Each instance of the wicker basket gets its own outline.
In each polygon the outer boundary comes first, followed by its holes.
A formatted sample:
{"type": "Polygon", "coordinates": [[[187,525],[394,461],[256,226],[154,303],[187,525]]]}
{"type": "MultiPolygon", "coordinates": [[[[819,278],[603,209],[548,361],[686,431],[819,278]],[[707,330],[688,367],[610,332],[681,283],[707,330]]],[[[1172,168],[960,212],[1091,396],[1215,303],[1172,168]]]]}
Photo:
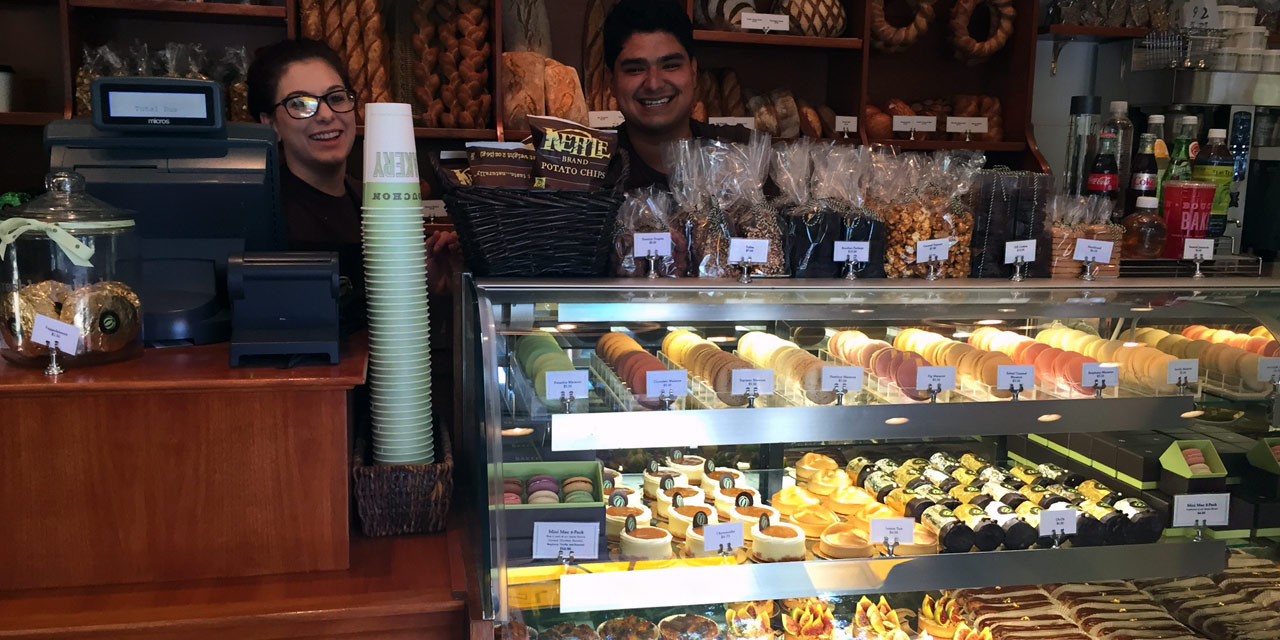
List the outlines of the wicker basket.
{"type": "Polygon", "coordinates": [[[474,275],[482,277],[580,277],[601,276],[606,273],[613,229],[630,166],[626,151],[617,154],[611,165],[605,189],[597,192],[470,186],[450,189],[443,195],[446,207],[458,233],[467,267],[474,275]]]}
{"type": "Polygon", "coordinates": [[[447,429],[436,429],[436,445],[438,463],[422,465],[387,465],[367,464],[364,454],[372,448],[358,438],[353,458],[354,490],[359,518],[364,535],[371,537],[416,533],[440,532],[445,528],[454,485],[453,474],[454,466],[447,429]]]}

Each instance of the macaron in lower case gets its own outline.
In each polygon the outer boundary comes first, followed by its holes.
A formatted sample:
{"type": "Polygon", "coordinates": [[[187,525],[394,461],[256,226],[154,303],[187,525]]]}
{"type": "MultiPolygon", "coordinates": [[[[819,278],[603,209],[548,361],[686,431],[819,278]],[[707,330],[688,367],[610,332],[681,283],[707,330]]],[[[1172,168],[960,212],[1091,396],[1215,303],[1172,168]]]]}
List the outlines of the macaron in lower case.
{"type": "Polygon", "coordinates": [[[593,495],[588,491],[572,491],[566,495],[564,502],[567,503],[587,503],[595,501],[593,495]]]}
{"type": "Polygon", "coordinates": [[[1196,464],[1190,464],[1190,470],[1193,475],[1200,475],[1211,474],[1212,472],[1211,468],[1207,464],[1200,463],[1196,464]]]}
{"type": "Polygon", "coordinates": [[[560,502],[559,497],[554,492],[545,490],[540,490],[529,495],[528,504],[555,504],[560,502]]]}
{"type": "Polygon", "coordinates": [[[563,492],[567,494],[573,492],[578,491],[591,492],[593,488],[592,483],[585,481],[575,481],[573,482],[569,482],[563,485],[563,492]]]}
{"type": "Polygon", "coordinates": [[[582,482],[591,483],[591,479],[583,476],[574,476],[566,479],[561,482],[562,486],[566,486],[572,483],[578,482],[582,482]]]}
{"type": "Polygon", "coordinates": [[[503,484],[504,491],[508,491],[519,494],[523,492],[525,486],[519,480],[513,479],[504,479],[503,484]]]}
{"type": "Polygon", "coordinates": [[[505,505],[517,505],[522,503],[520,495],[514,493],[506,492],[503,497],[503,501],[505,505]]]}

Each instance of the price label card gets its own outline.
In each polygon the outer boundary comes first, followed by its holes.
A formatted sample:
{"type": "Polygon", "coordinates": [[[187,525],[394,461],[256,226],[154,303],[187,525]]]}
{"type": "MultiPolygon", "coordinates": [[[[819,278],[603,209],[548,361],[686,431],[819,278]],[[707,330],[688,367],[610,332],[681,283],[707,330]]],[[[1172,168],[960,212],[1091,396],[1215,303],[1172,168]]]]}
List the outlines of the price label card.
{"type": "Polygon", "coordinates": [[[62,322],[47,316],[36,314],[32,328],[31,341],[37,344],[41,344],[51,347],[56,343],[58,350],[70,355],[75,355],[77,351],[79,342],[79,332],[74,325],[62,322]]]}
{"type": "Polygon", "coordinates": [[[687,393],[687,370],[664,370],[660,371],[646,371],[646,398],[660,398],[664,393],[668,397],[677,398],[687,393]]]}
{"type": "Polygon", "coordinates": [[[949,366],[931,366],[917,368],[916,388],[921,391],[931,388],[937,390],[955,390],[956,376],[956,368],[949,366]]]}
{"type": "Polygon", "coordinates": [[[1222,29],[1221,19],[1217,10],[1218,4],[1216,0],[1189,0],[1183,7],[1183,26],[1190,29],[1222,29]]]}
{"type": "Polygon", "coordinates": [[[1085,239],[1081,238],[1076,241],[1073,259],[1081,261],[1090,260],[1096,263],[1109,263],[1114,247],[1114,243],[1109,241],[1104,241],[1085,239]]]}
{"type": "Polygon", "coordinates": [[[1212,261],[1214,258],[1214,239],[1199,239],[1189,238],[1184,240],[1184,246],[1183,259],[1188,260],[1194,260],[1199,259],[1203,261],[1212,261]]]}
{"type": "Polygon", "coordinates": [[[558,399],[572,395],[575,399],[585,398],[588,394],[588,372],[584,370],[576,370],[574,371],[549,371],[545,373],[546,391],[546,398],[552,400],[558,399]]]}
{"type": "Polygon", "coordinates": [[[783,14],[771,14],[744,12],[741,14],[741,25],[744,30],[755,30],[769,32],[787,32],[789,29],[789,15],[783,14]]]}
{"type": "Polygon", "coordinates": [[[1280,357],[1264,357],[1259,358],[1258,373],[1258,380],[1264,382],[1270,382],[1273,380],[1280,380],[1280,357]]]}
{"type": "Polygon", "coordinates": [[[946,117],[946,129],[948,133],[988,133],[988,119],[984,117],[946,117]]]}
{"type": "Polygon", "coordinates": [[[1055,532],[1064,536],[1076,534],[1077,517],[1078,513],[1074,508],[1051,508],[1039,512],[1040,519],[1039,532],[1042,537],[1052,537],[1055,532]]]}
{"type": "Polygon", "coordinates": [[[1017,262],[1020,257],[1024,263],[1030,263],[1034,261],[1036,256],[1036,239],[1030,240],[1026,240],[1006,242],[1006,250],[1004,260],[1004,264],[1012,264],[1017,262]]]}
{"type": "Polygon", "coordinates": [[[997,388],[1007,390],[1012,388],[1022,390],[1034,388],[1034,365],[999,365],[997,369],[997,388]]]}
{"type": "Polygon", "coordinates": [[[767,261],[770,241],[765,239],[730,238],[729,262],[734,264],[749,263],[763,263],[767,261]]]}
{"type": "Polygon", "coordinates": [[[624,123],[626,117],[619,111],[614,110],[612,111],[589,111],[588,116],[588,126],[593,128],[608,129],[613,129],[624,123]]]}
{"type": "Polygon", "coordinates": [[[743,522],[730,522],[723,524],[709,524],[703,527],[704,549],[711,550],[717,550],[726,547],[730,550],[744,546],[743,522]]]}
{"type": "Polygon", "coordinates": [[[1182,359],[1169,362],[1167,368],[1167,384],[1178,384],[1181,380],[1189,384],[1194,383],[1198,378],[1198,359],[1182,359]]]}
{"type": "Polygon", "coordinates": [[[936,116],[893,116],[892,121],[892,130],[896,132],[935,132],[937,129],[937,120],[936,116]]]}
{"type": "Polygon", "coordinates": [[[825,366],[822,369],[822,389],[827,390],[849,392],[856,392],[861,391],[863,385],[864,369],[859,367],[825,366]]]}
{"type": "Polygon", "coordinates": [[[914,521],[910,518],[870,518],[870,543],[882,543],[886,541],[899,543],[911,543],[914,539],[914,521]]]}
{"type": "Polygon", "coordinates": [[[731,373],[731,394],[736,395],[745,395],[750,390],[759,395],[765,395],[772,394],[774,390],[774,376],[772,370],[762,369],[734,369],[731,373]]]}
{"type": "Polygon", "coordinates": [[[572,552],[574,559],[598,559],[599,522],[534,522],[533,539],[533,559],[554,559],[558,557],[568,558],[572,552]]]}
{"type": "Polygon", "coordinates": [[[1115,387],[1118,383],[1118,366],[1108,366],[1102,363],[1086,363],[1082,365],[1082,385],[1085,387],[1094,387],[1100,384],[1110,387],[1115,387]]]}
{"type": "Polygon", "coordinates": [[[1230,494],[1183,494],[1174,496],[1172,525],[1176,527],[1215,526],[1226,526],[1228,523],[1230,494]]]}
{"type": "Polygon", "coordinates": [[[923,240],[916,242],[916,263],[920,264],[932,261],[943,261],[947,259],[951,243],[949,238],[923,240]]]}
{"type": "Polygon", "coordinates": [[[834,244],[834,260],[837,262],[865,262],[869,261],[869,241],[836,241],[834,244]]]}
{"type": "Polygon", "coordinates": [[[425,200],[423,203],[423,213],[424,217],[429,218],[444,217],[448,215],[445,205],[443,200],[425,200]]]}
{"type": "Polygon", "coordinates": [[[672,245],[670,232],[659,232],[657,233],[634,233],[634,256],[645,258],[651,255],[662,257],[670,257],[672,245]]]}
{"type": "Polygon", "coordinates": [[[743,126],[751,130],[755,130],[755,119],[751,117],[709,117],[708,123],[714,125],[739,126],[743,126]]]}
{"type": "Polygon", "coordinates": [[[835,121],[835,131],[838,133],[854,133],[857,131],[858,123],[858,118],[854,116],[841,116],[837,115],[835,121]]]}

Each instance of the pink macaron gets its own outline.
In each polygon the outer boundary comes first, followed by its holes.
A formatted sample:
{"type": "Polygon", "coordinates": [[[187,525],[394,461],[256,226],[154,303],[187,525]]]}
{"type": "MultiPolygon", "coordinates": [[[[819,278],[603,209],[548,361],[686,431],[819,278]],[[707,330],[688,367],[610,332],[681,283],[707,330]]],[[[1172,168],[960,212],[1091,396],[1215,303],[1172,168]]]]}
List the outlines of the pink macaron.
{"type": "Polygon", "coordinates": [[[508,492],[504,494],[503,499],[504,505],[517,505],[522,503],[520,495],[513,493],[508,492]]]}

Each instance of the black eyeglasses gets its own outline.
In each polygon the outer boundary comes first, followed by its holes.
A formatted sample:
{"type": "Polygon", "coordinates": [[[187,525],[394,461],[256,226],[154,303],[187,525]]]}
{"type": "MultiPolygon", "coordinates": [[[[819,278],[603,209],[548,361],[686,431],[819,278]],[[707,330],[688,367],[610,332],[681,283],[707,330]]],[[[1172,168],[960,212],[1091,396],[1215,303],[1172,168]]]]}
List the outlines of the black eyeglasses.
{"type": "Polygon", "coordinates": [[[319,109],[320,102],[323,100],[331,110],[337,113],[351,112],[356,106],[356,96],[354,92],[348,89],[338,89],[320,96],[302,94],[290,96],[280,102],[275,106],[283,106],[289,116],[295,119],[307,119],[315,116],[319,109]]]}

